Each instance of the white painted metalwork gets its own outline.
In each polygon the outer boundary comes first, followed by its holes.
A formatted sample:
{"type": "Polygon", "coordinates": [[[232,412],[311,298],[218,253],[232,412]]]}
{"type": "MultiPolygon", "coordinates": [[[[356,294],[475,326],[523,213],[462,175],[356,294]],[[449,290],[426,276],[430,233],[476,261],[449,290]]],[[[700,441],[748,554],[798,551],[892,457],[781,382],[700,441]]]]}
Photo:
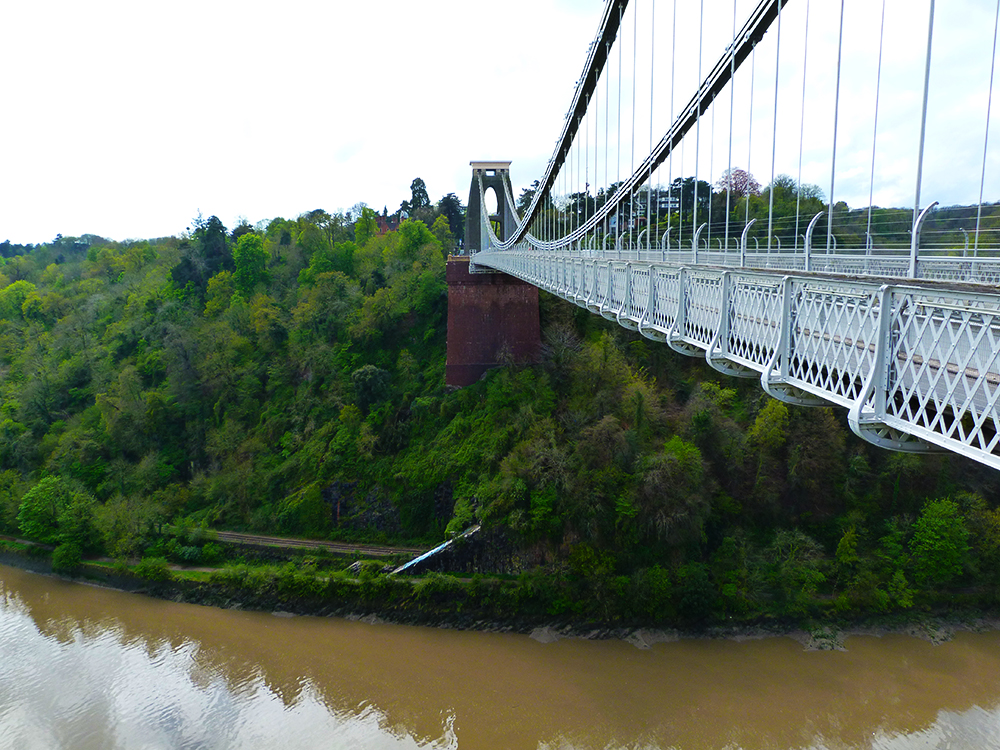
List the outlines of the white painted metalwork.
{"type": "Polygon", "coordinates": [[[758,377],[768,394],[791,403],[837,405],[849,409],[851,428],[864,439],[886,448],[909,451],[951,450],[1000,470],[1000,296],[976,291],[825,276],[687,266],[639,259],[624,261],[525,249],[479,253],[476,262],[513,275],[688,355],[704,356],[712,367],[730,375],[758,377]]]}
{"type": "MultiPolygon", "coordinates": [[[[801,235],[800,216],[807,81],[809,6],[806,2],[795,214],[782,229],[774,216],[780,43],[775,39],[775,80],[771,151],[771,188],[766,227],[746,209],[732,210],[728,186],[723,219],[699,213],[700,116],[714,112],[717,95],[730,88],[729,172],[732,168],[733,86],[743,61],[749,70],[748,170],[752,155],[754,58],[771,24],[789,23],[789,0],[757,0],[740,27],[734,2],[731,40],[675,118],[674,63],[670,68],[670,118],[659,142],[653,143],[653,106],[650,102],[650,152],[640,164],[635,163],[636,112],[626,119],[632,134],[631,152],[622,174],[621,88],[631,84],[634,111],[637,54],[632,50],[632,76],[623,78],[619,32],[624,18],[635,46],[639,20],[628,0],[608,0],[553,155],[524,214],[498,237],[488,216],[468,218],[481,223],[481,239],[467,245],[473,269],[484,267],[509,273],[687,355],[703,356],[711,367],[735,377],[757,377],[768,394],[790,403],[848,408],[851,428],[863,438],[886,448],[909,451],[951,450],[999,469],[1000,331],[1000,231],[980,226],[991,116],[987,101],[983,165],[971,255],[969,234],[933,203],[921,209],[921,177],[935,0],[929,2],[914,211],[902,226],[874,229],[870,204],[864,237],[834,225],[850,211],[834,200],[844,9],[841,0],[837,36],[830,189],[825,210],[814,215],[801,235]],[[693,203],[685,183],[673,185],[673,153],[679,150],[683,174],[685,136],[694,141],[693,203]],[[653,172],[669,159],[668,184],[654,187],[653,172]],[[814,232],[825,215],[826,241],[814,246],[814,232]],[[612,133],[612,99],[618,94],[618,133],[612,133]],[[594,148],[594,185],[589,179],[590,147],[594,148]],[[608,157],[609,140],[619,140],[613,162],[608,157]],[[710,239],[717,232],[725,238],[714,251],[710,239]],[[589,114],[603,78],[605,92],[589,114]],[[931,217],[924,242],[921,248],[921,226],[931,217]],[[604,178],[600,178],[602,136],[604,178]]],[[[868,204],[873,201],[883,35],[880,31],[868,204]]],[[[997,2],[988,93],[991,97],[1000,6],[997,2]]],[[[671,61],[676,54],[677,2],[671,25],[671,61]]],[[[508,181],[503,192],[507,208],[516,205],[508,181]]]]}

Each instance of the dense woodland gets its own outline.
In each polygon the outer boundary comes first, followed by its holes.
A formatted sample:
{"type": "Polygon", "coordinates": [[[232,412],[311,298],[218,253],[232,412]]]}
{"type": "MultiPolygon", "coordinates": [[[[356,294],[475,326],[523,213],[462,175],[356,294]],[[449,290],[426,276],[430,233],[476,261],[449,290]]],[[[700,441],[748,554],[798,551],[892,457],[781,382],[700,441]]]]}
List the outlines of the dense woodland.
{"type": "Polygon", "coordinates": [[[451,392],[444,385],[447,300],[444,271],[462,206],[452,194],[433,206],[417,179],[408,215],[394,231],[370,208],[333,215],[321,210],[230,230],[216,217],[198,218],[182,237],[117,243],[86,235],[25,248],[4,243],[0,282],[0,531],[57,545],[57,561],[101,554],[123,559],[163,553],[197,560],[198,547],[164,546],[165,527],[221,528],[323,538],[433,543],[477,522],[506,545],[507,564],[552,614],[694,620],[894,611],[971,596],[979,604],[995,602],[1000,586],[1000,473],[951,455],[919,456],[877,450],[851,435],[842,411],[792,407],[766,397],[757,384],[728,378],[556,298],[542,295],[544,349],[540,364],[499,367],[474,386],[451,392]]]}

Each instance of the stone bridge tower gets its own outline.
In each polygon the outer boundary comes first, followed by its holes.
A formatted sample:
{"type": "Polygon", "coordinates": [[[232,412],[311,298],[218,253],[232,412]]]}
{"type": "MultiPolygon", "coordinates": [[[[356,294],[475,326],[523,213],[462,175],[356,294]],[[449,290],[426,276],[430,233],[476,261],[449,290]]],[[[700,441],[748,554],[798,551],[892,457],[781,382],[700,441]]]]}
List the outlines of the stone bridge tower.
{"type": "Polygon", "coordinates": [[[487,241],[480,217],[482,208],[479,180],[482,176],[484,193],[492,188],[496,196],[498,209],[490,218],[498,238],[506,239],[512,235],[518,224],[514,208],[506,199],[510,193],[509,162],[471,162],[473,173],[466,217],[466,230],[464,255],[450,256],[447,263],[448,305],[446,384],[458,387],[473,384],[488,370],[501,364],[537,362],[540,350],[540,326],[537,288],[511,276],[479,266],[475,273],[470,272],[469,256],[485,248],[487,241]]]}

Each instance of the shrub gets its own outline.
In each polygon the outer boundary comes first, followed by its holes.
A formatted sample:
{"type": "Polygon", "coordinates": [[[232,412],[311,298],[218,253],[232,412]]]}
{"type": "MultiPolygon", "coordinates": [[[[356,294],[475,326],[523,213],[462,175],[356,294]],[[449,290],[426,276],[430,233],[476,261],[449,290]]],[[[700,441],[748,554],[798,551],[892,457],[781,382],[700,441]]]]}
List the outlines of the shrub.
{"type": "Polygon", "coordinates": [[[136,576],[144,580],[155,582],[169,581],[173,576],[165,559],[154,557],[143,558],[143,559],[135,565],[132,571],[136,576]]]}
{"type": "Polygon", "coordinates": [[[380,603],[385,604],[404,599],[412,592],[411,580],[401,577],[378,575],[376,576],[363,576],[360,580],[358,593],[362,601],[369,603],[380,603]]]}
{"type": "Polygon", "coordinates": [[[82,553],[79,545],[73,542],[65,542],[56,547],[52,556],[52,565],[54,572],[73,575],[79,570],[82,564],[82,553]]]}
{"type": "Polygon", "coordinates": [[[208,565],[214,565],[219,563],[224,557],[223,548],[218,543],[210,542],[204,545],[201,551],[201,558],[204,563],[208,565]]]}
{"type": "Polygon", "coordinates": [[[198,546],[179,545],[174,552],[174,558],[179,562],[190,565],[200,562],[202,558],[202,551],[198,546]]]}
{"type": "Polygon", "coordinates": [[[414,584],[413,592],[416,599],[424,601],[434,601],[440,603],[458,596],[465,591],[462,582],[453,577],[434,572],[431,572],[414,584]]]}
{"type": "Polygon", "coordinates": [[[267,592],[275,578],[273,569],[251,566],[244,563],[233,565],[228,565],[220,570],[211,572],[209,579],[211,583],[221,584],[231,588],[260,595],[267,592]]]}
{"type": "Polygon", "coordinates": [[[325,589],[325,581],[318,578],[313,571],[299,571],[293,563],[288,563],[280,569],[276,578],[277,591],[283,596],[290,598],[315,598],[321,596],[325,589]]]}

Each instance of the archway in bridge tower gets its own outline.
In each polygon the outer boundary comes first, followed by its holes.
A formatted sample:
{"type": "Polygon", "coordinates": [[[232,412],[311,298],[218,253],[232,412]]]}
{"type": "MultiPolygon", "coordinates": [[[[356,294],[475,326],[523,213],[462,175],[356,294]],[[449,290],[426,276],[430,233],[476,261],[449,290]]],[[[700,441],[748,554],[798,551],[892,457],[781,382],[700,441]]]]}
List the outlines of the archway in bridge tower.
{"type": "Polygon", "coordinates": [[[501,240],[506,240],[515,232],[518,222],[513,207],[507,202],[507,195],[511,193],[509,170],[509,162],[472,162],[473,172],[468,203],[466,227],[466,247],[470,253],[486,249],[488,237],[484,237],[480,220],[481,208],[481,195],[486,204],[494,234],[501,240]],[[480,179],[482,183],[482,192],[480,192],[480,179]]]}
{"type": "Polygon", "coordinates": [[[490,224],[495,235],[499,238],[505,238],[503,223],[498,211],[499,203],[496,191],[493,187],[488,187],[484,192],[485,207],[487,214],[490,218],[490,224]]]}

